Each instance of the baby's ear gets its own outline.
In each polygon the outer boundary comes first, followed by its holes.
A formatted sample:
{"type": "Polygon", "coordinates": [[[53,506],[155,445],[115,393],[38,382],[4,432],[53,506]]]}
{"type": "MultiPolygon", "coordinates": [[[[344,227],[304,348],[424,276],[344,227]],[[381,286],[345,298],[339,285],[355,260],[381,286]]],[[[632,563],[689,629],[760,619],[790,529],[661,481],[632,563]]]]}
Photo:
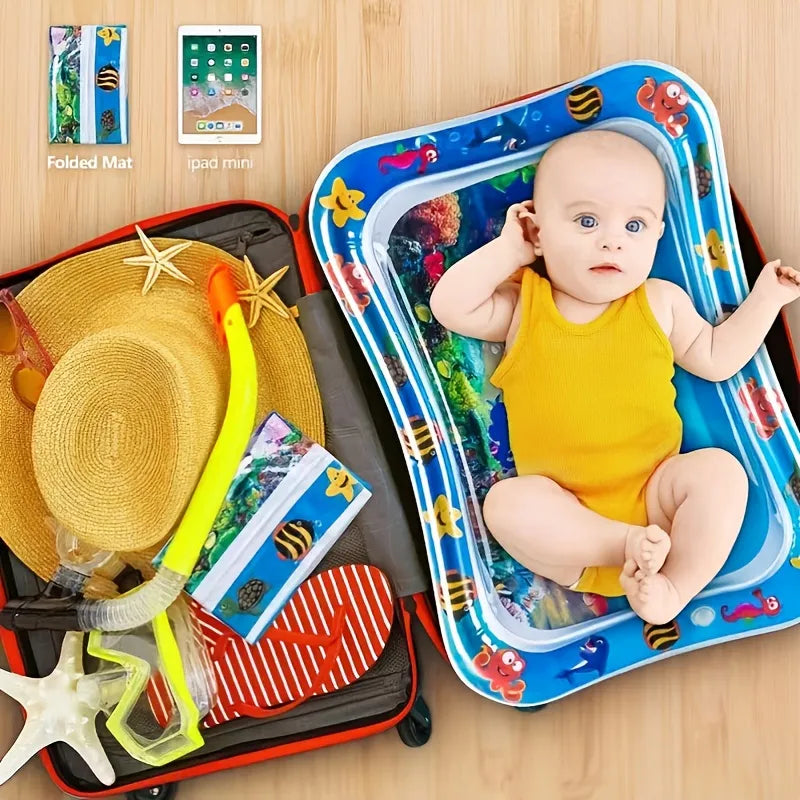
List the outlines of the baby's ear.
{"type": "Polygon", "coordinates": [[[543,255],[540,238],[540,229],[539,227],[536,212],[525,218],[527,238],[533,246],[535,255],[539,257],[543,255]]]}
{"type": "Polygon", "coordinates": [[[663,220],[661,223],[659,235],[659,239],[662,237],[665,229],[665,223],[663,220]]]}

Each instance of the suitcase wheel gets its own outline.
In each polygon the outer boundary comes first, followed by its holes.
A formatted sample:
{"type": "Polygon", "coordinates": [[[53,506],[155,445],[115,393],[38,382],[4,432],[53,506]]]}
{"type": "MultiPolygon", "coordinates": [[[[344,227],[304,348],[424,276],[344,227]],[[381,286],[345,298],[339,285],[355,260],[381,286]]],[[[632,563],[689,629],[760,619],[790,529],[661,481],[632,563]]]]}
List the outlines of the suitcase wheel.
{"type": "Polygon", "coordinates": [[[422,696],[418,696],[408,715],[397,725],[397,731],[403,743],[409,747],[418,747],[427,743],[430,738],[432,730],[432,723],[430,711],[422,696]]]}
{"type": "Polygon", "coordinates": [[[178,784],[172,783],[140,789],[130,792],[126,796],[127,800],[172,800],[176,797],[178,789],[178,784]]]}

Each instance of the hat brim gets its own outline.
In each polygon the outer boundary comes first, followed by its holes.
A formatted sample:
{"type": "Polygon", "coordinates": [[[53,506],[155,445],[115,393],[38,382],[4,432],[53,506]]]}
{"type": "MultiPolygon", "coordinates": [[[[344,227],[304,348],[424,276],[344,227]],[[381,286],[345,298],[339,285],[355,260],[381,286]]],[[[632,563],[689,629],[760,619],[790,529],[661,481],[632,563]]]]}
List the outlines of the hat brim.
{"type": "MultiPolygon", "coordinates": [[[[238,290],[247,289],[246,272],[243,263],[218,248],[197,241],[173,258],[173,263],[192,283],[188,284],[162,273],[146,295],[141,295],[147,270],[140,266],[123,264],[123,259],[143,254],[139,240],[121,243],[70,258],[48,269],[20,292],[17,298],[56,363],[75,344],[94,333],[144,317],[170,316],[170,308],[195,309],[197,353],[214,361],[227,393],[228,360],[214,330],[205,289],[211,269],[221,262],[229,267],[238,290]]],[[[2,457],[0,461],[0,536],[18,558],[43,579],[49,579],[59,564],[52,533],[46,522],[50,513],[39,490],[32,461],[31,442],[34,415],[17,401],[11,387],[12,358],[0,358],[0,417],[3,421],[2,457]]],[[[324,423],[321,399],[305,341],[293,316],[284,317],[265,308],[250,333],[258,367],[258,421],[275,409],[313,439],[324,444],[324,423]]],[[[152,239],[153,244],[161,251],[183,240],[152,239]]]]}

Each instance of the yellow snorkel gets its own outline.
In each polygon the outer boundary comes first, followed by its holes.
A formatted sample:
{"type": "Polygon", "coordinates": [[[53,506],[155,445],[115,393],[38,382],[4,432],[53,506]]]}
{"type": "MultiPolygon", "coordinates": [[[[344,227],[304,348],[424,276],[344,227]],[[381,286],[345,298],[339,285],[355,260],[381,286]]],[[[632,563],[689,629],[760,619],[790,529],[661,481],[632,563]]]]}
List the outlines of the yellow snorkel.
{"type": "Polygon", "coordinates": [[[257,371],[253,348],[228,268],[219,265],[209,276],[208,293],[217,333],[228,348],[231,370],[229,401],[221,430],[192,497],[154,578],[115,600],[82,601],[78,607],[80,628],[90,631],[87,652],[101,660],[105,674],[115,675],[121,669],[125,677],[122,691],[111,701],[106,727],[129,754],[146,763],[161,767],[203,745],[198,723],[214,703],[213,671],[206,662],[205,648],[194,642],[190,616],[183,602],[175,602],[192,571],[247,446],[255,421],[257,394],[257,371]],[[162,725],[155,724],[147,689],[157,678],[171,707],[162,725]]]}
{"type": "Polygon", "coordinates": [[[151,580],[117,598],[106,600],[80,600],[77,605],[77,629],[87,631],[125,631],[147,624],[158,614],[166,610],[178,596],[190,576],[245,451],[255,423],[257,396],[257,371],[255,357],[248,330],[230,273],[225,265],[219,265],[211,271],[208,283],[208,296],[217,332],[227,345],[231,370],[229,400],[220,433],[181,521],[169,545],[159,569],[151,580]]]}

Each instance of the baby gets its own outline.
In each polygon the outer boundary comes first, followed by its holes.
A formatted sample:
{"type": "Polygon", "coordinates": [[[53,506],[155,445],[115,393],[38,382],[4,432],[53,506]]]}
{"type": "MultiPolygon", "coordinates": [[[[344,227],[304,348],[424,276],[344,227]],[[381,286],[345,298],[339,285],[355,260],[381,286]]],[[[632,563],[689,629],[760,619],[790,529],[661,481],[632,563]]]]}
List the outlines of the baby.
{"type": "Polygon", "coordinates": [[[463,335],[505,343],[505,354],[490,380],[503,393],[518,476],[497,482],[486,496],[483,512],[488,529],[512,556],[536,573],[573,590],[612,596],[625,595],[634,611],[648,623],[667,623],[717,575],[741,530],[749,485],[743,466],[728,452],[714,447],[681,454],[682,422],[675,408],[674,363],[705,380],[722,382],[735,374],[753,357],[781,308],[800,296],[800,273],[775,261],[765,265],[746,301],[725,321],[714,328],[698,314],[686,292],[672,282],[648,277],[664,227],[665,176],[655,155],[634,139],[612,131],[584,131],[563,138],[550,147],[537,168],[533,199],[510,207],[500,236],[452,266],[438,282],[429,302],[434,315],[444,326],[463,335]],[[524,268],[521,283],[510,277],[542,256],[545,269],[524,268]]]}

